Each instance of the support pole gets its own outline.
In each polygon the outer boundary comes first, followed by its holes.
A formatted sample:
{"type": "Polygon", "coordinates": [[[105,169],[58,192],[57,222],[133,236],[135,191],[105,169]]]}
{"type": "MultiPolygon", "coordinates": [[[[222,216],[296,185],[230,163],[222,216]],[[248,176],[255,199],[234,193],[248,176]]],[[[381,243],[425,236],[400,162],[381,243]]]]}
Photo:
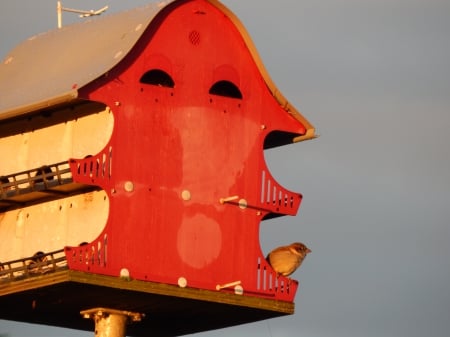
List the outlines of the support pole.
{"type": "Polygon", "coordinates": [[[60,1],[57,1],[57,20],[58,28],[61,28],[62,26],[62,6],[60,1]]]}
{"type": "Polygon", "coordinates": [[[126,337],[126,326],[128,323],[140,321],[144,315],[139,313],[105,308],[92,308],[94,309],[85,310],[80,312],[83,317],[93,319],[95,323],[95,337],[126,337]]]}

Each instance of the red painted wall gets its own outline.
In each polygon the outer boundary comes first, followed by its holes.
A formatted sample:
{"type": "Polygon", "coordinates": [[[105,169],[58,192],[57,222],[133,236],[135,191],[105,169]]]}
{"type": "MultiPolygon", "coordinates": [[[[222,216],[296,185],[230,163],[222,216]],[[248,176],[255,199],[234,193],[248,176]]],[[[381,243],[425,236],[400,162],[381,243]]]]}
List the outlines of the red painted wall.
{"type": "MultiPolygon", "coordinates": [[[[125,267],[135,279],[174,284],[185,278],[189,287],[212,289],[230,282],[239,281],[245,295],[260,296],[293,301],[298,282],[282,277],[277,278],[265,261],[259,242],[259,225],[264,217],[270,215],[296,215],[302,196],[287,190],[277,184],[266,167],[263,154],[264,140],[271,131],[280,131],[302,134],[306,129],[282,108],[271,95],[241,35],[231,20],[207,1],[195,0],[177,3],[163,10],[151,24],[130,54],[109,73],[79,91],[82,98],[104,102],[113,110],[115,123],[110,142],[103,151],[88,158],[71,160],[71,168],[76,181],[97,185],[104,189],[110,199],[110,214],[103,233],[93,242],[81,247],[67,247],[66,252],[71,269],[118,276],[125,267]],[[159,72],[149,80],[161,81],[162,86],[139,82],[146,72],[156,69],[165,72],[175,84],[167,86],[159,72]],[[212,86],[219,81],[226,81],[224,96],[209,93],[212,86]],[[231,82],[240,92],[230,90],[231,82]]],[[[234,291],[232,286],[222,291],[234,291]]]]}

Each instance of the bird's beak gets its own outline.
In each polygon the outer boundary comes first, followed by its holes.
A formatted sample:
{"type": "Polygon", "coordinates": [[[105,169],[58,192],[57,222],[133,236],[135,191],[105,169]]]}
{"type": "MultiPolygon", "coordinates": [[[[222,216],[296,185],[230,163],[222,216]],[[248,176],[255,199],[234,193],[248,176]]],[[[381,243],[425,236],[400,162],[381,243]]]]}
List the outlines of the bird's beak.
{"type": "Polygon", "coordinates": [[[308,248],[306,252],[308,253],[308,254],[312,252],[309,248],[308,248]]]}

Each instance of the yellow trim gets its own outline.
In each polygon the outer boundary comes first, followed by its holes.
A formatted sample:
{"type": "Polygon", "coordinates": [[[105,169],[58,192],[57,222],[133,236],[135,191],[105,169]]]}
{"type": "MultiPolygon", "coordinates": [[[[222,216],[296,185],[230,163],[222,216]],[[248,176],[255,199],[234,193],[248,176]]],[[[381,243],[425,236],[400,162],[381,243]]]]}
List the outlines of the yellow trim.
{"type": "Polygon", "coordinates": [[[30,104],[28,104],[13,108],[0,113],[0,121],[4,120],[24,114],[55,106],[61,104],[67,103],[74,100],[79,96],[77,90],[71,90],[61,95],[54,97],[48,98],[44,100],[30,104]]]}

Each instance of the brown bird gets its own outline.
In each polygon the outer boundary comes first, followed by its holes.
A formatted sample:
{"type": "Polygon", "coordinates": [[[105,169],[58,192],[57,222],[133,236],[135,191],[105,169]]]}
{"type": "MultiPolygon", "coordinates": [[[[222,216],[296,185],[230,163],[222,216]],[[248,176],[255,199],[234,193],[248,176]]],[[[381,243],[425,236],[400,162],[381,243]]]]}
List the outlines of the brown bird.
{"type": "Polygon", "coordinates": [[[296,242],[287,246],[283,246],[276,248],[269,253],[266,258],[268,262],[277,273],[277,275],[289,276],[297,270],[300,266],[307,254],[312,251],[302,243],[296,242]]]}

